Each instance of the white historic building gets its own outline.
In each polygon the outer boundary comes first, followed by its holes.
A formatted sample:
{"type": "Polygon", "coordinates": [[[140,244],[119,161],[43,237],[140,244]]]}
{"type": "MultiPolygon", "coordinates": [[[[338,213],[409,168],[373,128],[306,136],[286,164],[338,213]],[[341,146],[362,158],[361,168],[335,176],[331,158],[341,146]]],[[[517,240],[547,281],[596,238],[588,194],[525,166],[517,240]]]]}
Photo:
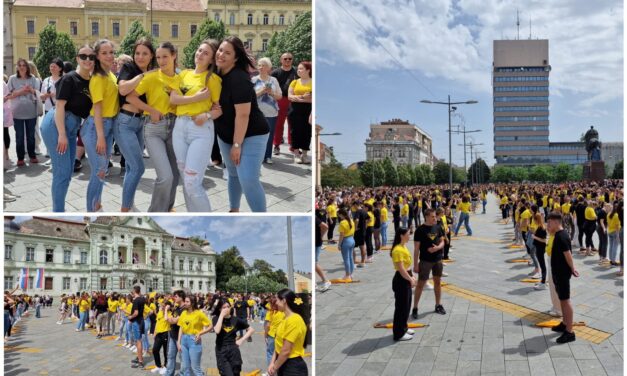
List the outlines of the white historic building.
{"type": "Polygon", "coordinates": [[[141,286],[143,292],[160,291],[170,291],[172,287],[183,287],[195,292],[214,292],[216,285],[216,255],[208,242],[201,246],[187,239],[170,234],[148,217],[99,217],[93,222],[87,217],[81,222],[55,218],[35,217],[18,224],[13,221],[14,217],[5,217],[5,252],[4,283],[5,289],[14,288],[18,282],[21,269],[28,268],[28,294],[47,294],[55,296],[93,290],[128,292],[134,284],[141,286]],[[33,289],[37,270],[44,268],[43,288],[33,289]]]}
{"type": "Polygon", "coordinates": [[[378,124],[371,124],[369,138],[365,141],[366,149],[366,160],[371,161],[383,160],[388,157],[395,165],[408,164],[413,166],[421,164],[434,165],[434,160],[432,152],[432,139],[428,134],[416,125],[400,119],[393,119],[389,121],[384,121],[378,124]]]}

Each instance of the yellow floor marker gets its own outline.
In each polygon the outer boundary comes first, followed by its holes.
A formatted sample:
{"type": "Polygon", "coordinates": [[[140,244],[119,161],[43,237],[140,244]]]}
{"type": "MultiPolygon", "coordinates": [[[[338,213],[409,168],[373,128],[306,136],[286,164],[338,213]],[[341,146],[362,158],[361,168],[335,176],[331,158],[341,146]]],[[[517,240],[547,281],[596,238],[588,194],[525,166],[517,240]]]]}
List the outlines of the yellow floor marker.
{"type": "MultiPolygon", "coordinates": [[[[393,323],[375,323],[374,326],[374,328],[378,328],[391,329],[393,328],[393,323]]],[[[417,323],[408,323],[408,328],[421,328],[427,326],[427,324],[417,323]]]]}
{"type": "Polygon", "coordinates": [[[337,278],[339,279],[332,279],[329,281],[333,284],[339,284],[346,283],[344,284],[353,283],[357,283],[361,281],[357,280],[343,279],[337,278]]]}
{"type": "Polygon", "coordinates": [[[249,373],[245,373],[245,376],[260,376],[261,374],[261,370],[259,369],[257,369],[249,373]]]}
{"type": "Polygon", "coordinates": [[[449,260],[444,259],[441,261],[445,264],[447,264],[455,262],[455,260],[453,259],[447,259],[449,260]]]}
{"type": "MultiPolygon", "coordinates": [[[[555,319],[551,319],[553,320],[549,320],[536,323],[535,326],[541,327],[545,327],[550,328],[558,326],[561,322],[561,320],[555,319]]],[[[573,322],[573,326],[586,326],[585,322],[581,321],[579,322],[573,322]]]]}
{"type": "Polygon", "coordinates": [[[523,245],[518,245],[512,244],[507,247],[509,248],[523,248],[523,245]]]}
{"type": "Polygon", "coordinates": [[[521,259],[511,259],[506,261],[506,262],[511,263],[526,263],[530,260],[519,258],[521,259]]]}
{"type": "Polygon", "coordinates": [[[143,369],[147,370],[151,370],[157,368],[156,365],[149,365],[151,366],[147,366],[143,369]]]}
{"type": "Polygon", "coordinates": [[[391,246],[384,246],[379,249],[381,250],[391,250],[391,246]]]}
{"type": "Polygon", "coordinates": [[[520,282],[531,283],[537,283],[541,281],[541,279],[531,278],[524,278],[526,279],[521,279],[520,282]]]}

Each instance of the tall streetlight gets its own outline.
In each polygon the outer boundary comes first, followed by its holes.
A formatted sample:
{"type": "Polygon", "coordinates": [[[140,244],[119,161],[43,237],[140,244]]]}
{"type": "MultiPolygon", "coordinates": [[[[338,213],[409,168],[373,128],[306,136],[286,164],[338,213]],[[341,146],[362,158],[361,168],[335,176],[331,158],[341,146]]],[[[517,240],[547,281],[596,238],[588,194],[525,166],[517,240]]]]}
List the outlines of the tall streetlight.
{"type": "Polygon", "coordinates": [[[477,169],[478,175],[477,183],[479,184],[483,183],[483,173],[482,164],[478,164],[478,160],[481,159],[480,154],[485,154],[485,152],[481,151],[477,151],[475,152],[476,158],[475,166],[477,169]]]}
{"type": "Polygon", "coordinates": [[[483,131],[481,130],[466,130],[465,121],[463,124],[463,130],[460,130],[452,131],[457,134],[463,133],[464,137],[463,145],[464,149],[464,162],[465,180],[464,180],[467,186],[467,177],[466,150],[466,145],[467,147],[466,138],[466,134],[469,133],[474,133],[483,131]]]}
{"type": "MultiPolygon", "coordinates": [[[[478,146],[485,145],[482,143],[472,143],[468,144],[470,148],[471,158],[471,162],[473,159],[473,147],[478,146]]],[[[472,171],[471,174],[471,183],[474,183],[472,178],[474,175],[474,171],[472,171]]],[[[476,165],[475,166],[476,168],[476,165]]]]}
{"type": "Polygon", "coordinates": [[[448,121],[449,143],[449,193],[451,198],[453,194],[452,182],[453,178],[452,157],[452,143],[451,120],[451,113],[456,110],[456,107],[452,107],[452,105],[467,104],[475,104],[479,102],[475,100],[471,100],[462,102],[451,102],[450,95],[448,95],[448,102],[442,102],[426,100],[421,100],[420,103],[431,104],[442,104],[448,106],[448,121]]]}

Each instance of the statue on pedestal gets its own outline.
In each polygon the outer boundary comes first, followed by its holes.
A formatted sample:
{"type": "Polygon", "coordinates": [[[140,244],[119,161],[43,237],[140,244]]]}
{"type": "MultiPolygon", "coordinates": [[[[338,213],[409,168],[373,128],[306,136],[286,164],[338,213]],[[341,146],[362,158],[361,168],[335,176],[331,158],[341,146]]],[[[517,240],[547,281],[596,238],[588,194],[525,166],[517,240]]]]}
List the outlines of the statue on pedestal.
{"type": "Polygon", "coordinates": [[[591,126],[584,136],[585,142],[586,151],[588,152],[588,161],[601,161],[601,143],[599,140],[598,132],[591,126]]]}

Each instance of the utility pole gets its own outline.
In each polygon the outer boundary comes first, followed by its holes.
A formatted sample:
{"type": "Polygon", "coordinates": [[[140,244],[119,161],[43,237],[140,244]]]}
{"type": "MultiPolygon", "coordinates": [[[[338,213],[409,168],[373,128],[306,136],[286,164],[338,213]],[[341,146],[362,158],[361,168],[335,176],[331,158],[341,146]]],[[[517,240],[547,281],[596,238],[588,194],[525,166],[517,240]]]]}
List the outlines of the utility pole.
{"type": "MultiPolygon", "coordinates": [[[[463,130],[459,130],[454,131],[454,133],[458,134],[462,133],[464,138],[463,144],[464,152],[464,169],[465,175],[464,180],[467,186],[468,181],[467,176],[466,152],[466,146],[468,145],[466,142],[466,134],[469,133],[474,133],[483,131],[481,130],[466,130],[465,121],[462,117],[463,130]]],[[[457,144],[461,147],[463,145],[457,144]]]]}
{"type": "MultiPolygon", "coordinates": [[[[470,146],[471,160],[472,162],[473,158],[473,147],[476,146],[483,145],[483,143],[469,143],[468,146],[470,146]]],[[[475,163],[475,168],[472,168],[471,171],[471,184],[474,184],[474,180],[476,164],[475,163]]]]}
{"type": "Polygon", "coordinates": [[[288,279],[288,288],[295,292],[294,279],[293,263],[292,242],[291,216],[287,216],[287,240],[288,244],[287,251],[287,257],[288,279]]]}

